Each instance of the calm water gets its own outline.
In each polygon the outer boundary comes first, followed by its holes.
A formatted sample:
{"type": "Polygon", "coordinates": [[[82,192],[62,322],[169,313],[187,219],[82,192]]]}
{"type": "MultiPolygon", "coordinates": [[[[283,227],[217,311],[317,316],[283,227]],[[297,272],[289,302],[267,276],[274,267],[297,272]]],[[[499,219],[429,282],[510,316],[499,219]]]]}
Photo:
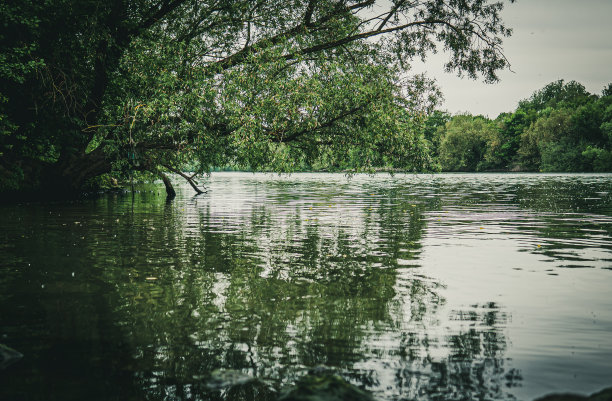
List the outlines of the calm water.
{"type": "Polygon", "coordinates": [[[0,342],[23,353],[24,358],[0,371],[0,400],[267,400],[318,364],[335,368],[344,378],[373,392],[379,400],[531,399],[550,392],[569,391],[592,393],[612,384],[612,175],[466,175],[346,176],[327,174],[297,174],[289,176],[219,173],[206,180],[211,192],[194,198],[189,186],[179,186],[179,197],[166,204],[162,186],[145,188],[134,195],[111,195],[71,202],[0,206],[0,342]],[[209,387],[212,370],[229,368],[260,380],[221,389],[209,387]]]}

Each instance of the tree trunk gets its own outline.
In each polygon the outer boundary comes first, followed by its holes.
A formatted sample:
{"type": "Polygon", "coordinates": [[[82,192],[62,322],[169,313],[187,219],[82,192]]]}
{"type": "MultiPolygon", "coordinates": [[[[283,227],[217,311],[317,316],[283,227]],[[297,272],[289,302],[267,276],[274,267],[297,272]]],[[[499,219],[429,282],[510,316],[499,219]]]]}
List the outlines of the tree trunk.
{"type": "Polygon", "coordinates": [[[172,199],[176,197],[176,193],[170,180],[163,172],[158,172],[158,174],[164,183],[168,199],[172,199]]]}
{"type": "Polygon", "coordinates": [[[100,147],[87,154],[83,152],[68,158],[67,162],[60,166],[62,175],[71,180],[71,186],[78,188],[82,188],[86,181],[90,179],[111,171],[112,166],[106,155],[101,147],[100,147]]]}
{"type": "Polygon", "coordinates": [[[38,185],[33,188],[34,192],[38,192],[45,197],[54,198],[62,198],[73,197],[83,193],[88,180],[110,172],[112,168],[111,164],[102,149],[97,149],[89,153],[79,152],[75,152],[63,157],[57,163],[46,163],[39,177],[32,177],[32,180],[38,181],[38,185]]]}

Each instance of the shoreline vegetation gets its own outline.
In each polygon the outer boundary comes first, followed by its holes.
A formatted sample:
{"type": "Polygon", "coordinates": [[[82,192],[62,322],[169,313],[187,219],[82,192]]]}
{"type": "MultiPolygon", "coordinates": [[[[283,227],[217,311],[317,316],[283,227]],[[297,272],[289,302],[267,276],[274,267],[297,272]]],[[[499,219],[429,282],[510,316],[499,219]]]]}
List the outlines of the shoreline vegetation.
{"type": "Polygon", "coordinates": [[[441,171],[459,171],[562,172],[612,172],[612,83],[602,90],[601,95],[589,93],[582,84],[575,81],[566,82],[560,80],[551,83],[532,94],[530,98],[521,101],[513,112],[501,113],[494,119],[466,114],[452,116],[444,112],[434,112],[426,121],[425,137],[431,145],[432,156],[441,171]]]}
{"type": "MultiPolygon", "coordinates": [[[[291,169],[257,168],[235,164],[212,167],[205,173],[198,171],[197,164],[188,161],[183,163],[181,170],[172,169],[170,173],[190,180],[193,187],[197,189],[196,177],[207,173],[226,172],[297,173],[336,173],[351,174],[454,173],[612,173],[612,84],[608,85],[599,95],[589,93],[582,84],[574,81],[566,82],[560,80],[551,83],[520,102],[514,111],[501,113],[494,120],[484,116],[464,113],[452,115],[446,111],[434,110],[421,117],[420,123],[413,126],[423,142],[422,148],[427,164],[422,169],[395,167],[392,162],[385,165],[371,165],[361,169],[362,161],[349,157],[342,164],[320,159],[318,163],[295,165],[291,169]]],[[[161,177],[141,171],[128,171],[116,170],[96,177],[88,182],[77,195],[90,195],[108,192],[129,190],[135,184],[152,183],[161,177]]],[[[27,200],[42,197],[38,190],[15,188],[7,191],[4,187],[3,201],[27,200]]],[[[165,174],[162,182],[173,191],[171,181],[165,174]]],[[[57,194],[50,194],[48,198],[58,198],[57,194]]]]}
{"type": "MultiPolygon", "coordinates": [[[[304,163],[285,170],[230,164],[209,168],[208,172],[317,173],[371,174],[382,173],[398,174],[407,173],[557,173],[585,173],[612,172],[612,84],[608,85],[600,95],[589,93],[579,82],[559,80],[551,83],[520,102],[514,111],[500,113],[494,120],[484,116],[465,113],[453,115],[446,111],[434,110],[420,117],[420,123],[413,126],[422,140],[426,166],[422,169],[397,167],[392,164],[361,167],[362,161],[349,157],[341,165],[328,160],[320,160],[312,165],[304,163]]],[[[78,194],[89,194],[128,190],[133,184],[153,182],[160,177],[138,170],[128,172],[117,170],[96,177],[88,182],[78,194]]],[[[40,196],[40,191],[14,188],[4,192],[4,201],[25,200],[40,196]]],[[[197,175],[206,174],[198,171],[197,164],[187,161],[182,164],[181,172],[189,173],[194,182],[197,175]]]]}
{"type": "MultiPolygon", "coordinates": [[[[435,110],[425,116],[419,128],[420,134],[426,143],[427,155],[430,161],[428,169],[408,170],[389,165],[385,166],[374,166],[364,170],[351,168],[355,163],[350,161],[345,165],[326,166],[322,165],[304,166],[293,171],[298,172],[341,172],[345,173],[360,172],[398,172],[546,172],[569,173],[592,172],[612,172],[612,84],[608,85],[599,95],[589,93],[582,84],[575,81],[566,82],[560,80],[551,83],[532,94],[530,98],[520,101],[515,111],[500,113],[494,120],[481,115],[461,114],[452,115],[445,111],[435,110]]],[[[257,171],[228,164],[223,167],[216,167],[211,171],[257,171]]]]}
{"type": "Polygon", "coordinates": [[[514,112],[504,113],[493,120],[482,116],[453,115],[436,109],[443,95],[432,79],[410,71],[411,62],[441,50],[448,56],[444,69],[459,76],[495,83],[499,72],[510,67],[503,50],[503,41],[513,33],[500,17],[505,3],[473,0],[447,3],[436,1],[411,2],[318,0],[289,3],[267,0],[256,2],[245,0],[207,3],[194,0],[106,2],[75,0],[11,0],[0,8],[0,131],[0,197],[31,193],[42,197],[68,197],[105,187],[105,181],[163,180],[168,196],[176,195],[168,174],[178,174],[200,192],[193,179],[222,165],[242,170],[285,172],[324,171],[374,172],[381,169],[410,172],[460,171],[612,171],[612,85],[605,88],[601,96],[588,93],[579,82],[555,81],[520,103],[514,112]]]}
{"type": "MultiPolygon", "coordinates": [[[[355,160],[348,160],[345,164],[327,165],[323,163],[298,166],[287,173],[449,173],[453,172],[504,173],[602,173],[612,172],[612,82],[603,90],[601,95],[589,93],[583,85],[575,81],[558,80],[533,93],[530,98],[520,101],[515,111],[501,113],[493,119],[480,115],[462,113],[453,115],[446,111],[434,110],[424,116],[418,130],[425,142],[426,157],[430,160],[426,169],[405,169],[391,164],[384,166],[373,166],[363,169],[351,167],[360,164],[355,160]]],[[[276,173],[273,169],[255,169],[234,164],[210,168],[210,172],[253,172],[276,173]]],[[[195,172],[194,168],[187,163],[184,172],[195,172]]]]}

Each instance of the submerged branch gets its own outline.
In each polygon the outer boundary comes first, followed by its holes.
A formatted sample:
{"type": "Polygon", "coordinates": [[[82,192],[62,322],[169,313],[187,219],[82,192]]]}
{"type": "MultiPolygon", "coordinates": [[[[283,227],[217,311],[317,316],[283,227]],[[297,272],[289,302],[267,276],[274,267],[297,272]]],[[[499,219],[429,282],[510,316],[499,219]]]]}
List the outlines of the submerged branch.
{"type": "Polygon", "coordinates": [[[206,189],[202,190],[198,187],[193,179],[194,176],[189,176],[179,170],[172,167],[168,165],[163,165],[163,167],[172,172],[179,175],[185,179],[191,186],[196,192],[198,195],[206,192],[206,189]]]}

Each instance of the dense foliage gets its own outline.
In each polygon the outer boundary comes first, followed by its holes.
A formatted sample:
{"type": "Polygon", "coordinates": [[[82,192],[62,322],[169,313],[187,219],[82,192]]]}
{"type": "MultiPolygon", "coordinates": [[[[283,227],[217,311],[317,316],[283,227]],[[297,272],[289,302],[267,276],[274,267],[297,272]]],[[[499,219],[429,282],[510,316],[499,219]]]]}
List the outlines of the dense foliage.
{"type": "Polygon", "coordinates": [[[79,190],[93,178],[109,173],[129,175],[139,171],[161,176],[168,171],[178,172],[188,164],[197,174],[228,164],[256,169],[288,171],[315,166],[359,170],[387,164],[413,171],[429,167],[430,161],[421,119],[436,102],[436,91],[424,76],[408,77],[411,59],[422,58],[438,47],[448,52],[447,70],[495,82],[497,71],[508,65],[501,51],[501,38],[511,33],[500,21],[501,3],[478,0],[425,1],[325,0],[258,1],[242,0],[5,0],[0,6],[0,191],[45,189],[60,192],[79,190]]]}
{"type": "Polygon", "coordinates": [[[574,81],[566,82],[561,80],[552,83],[537,91],[528,99],[521,101],[514,112],[500,114],[494,121],[482,116],[462,115],[452,116],[439,112],[430,116],[429,128],[425,135],[440,170],[447,171],[509,171],[578,172],[612,172],[612,84],[602,91],[601,96],[588,93],[584,86],[574,81]],[[440,115],[446,116],[441,120],[440,115]]]}

